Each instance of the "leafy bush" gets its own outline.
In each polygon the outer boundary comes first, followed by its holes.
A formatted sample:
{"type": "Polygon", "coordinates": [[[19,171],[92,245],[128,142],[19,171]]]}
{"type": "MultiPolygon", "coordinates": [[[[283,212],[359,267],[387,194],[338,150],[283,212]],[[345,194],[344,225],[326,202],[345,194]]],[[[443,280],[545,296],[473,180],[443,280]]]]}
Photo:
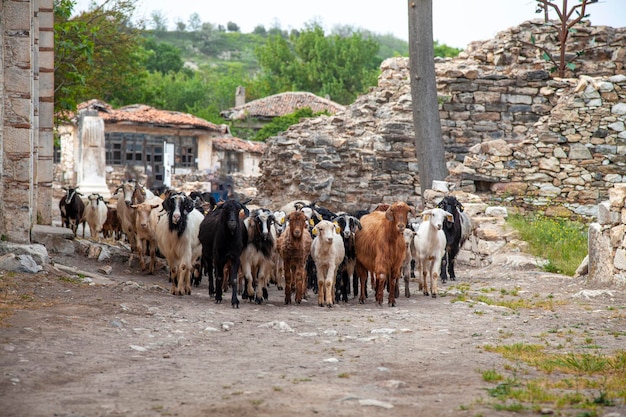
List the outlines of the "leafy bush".
{"type": "Polygon", "coordinates": [[[563,218],[551,217],[540,215],[525,216],[517,215],[508,216],[507,222],[519,232],[523,241],[529,242],[531,254],[546,259],[547,263],[544,267],[546,271],[572,276],[586,255],[587,251],[587,224],[563,218]]]}
{"type": "Polygon", "coordinates": [[[257,141],[263,141],[269,137],[274,136],[281,132],[285,131],[292,125],[299,123],[302,118],[309,118],[324,114],[329,114],[325,112],[315,113],[308,107],[305,107],[297,110],[293,113],[274,118],[272,121],[259,130],[254,138],[257,141]]]}

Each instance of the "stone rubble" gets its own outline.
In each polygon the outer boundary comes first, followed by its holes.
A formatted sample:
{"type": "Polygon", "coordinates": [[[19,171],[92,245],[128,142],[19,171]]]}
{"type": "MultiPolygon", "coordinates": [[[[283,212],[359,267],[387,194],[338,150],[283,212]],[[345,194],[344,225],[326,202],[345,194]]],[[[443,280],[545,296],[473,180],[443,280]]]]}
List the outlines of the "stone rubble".
{"type": "MultiPolygon", "coordinates": [[[[451,181],[465,191],[486,194],[510,205],[532,209],[553,210],[562,215],[594,216],[598,202],[605,198],[612,185],[626,180],[626,151],[626,47],[618,39],[625,37],[626,28],[593,27],[586,23],[579,26],[569,44],[573,51],[596,45],[585,57],[574,74],[568,72],[566,79],[550,78],[550,64],[542,60],[539,50],[528,43],[531,36],[551,49],[555,42],[554,29],[538,21],[531,21],[498,34],[494,39],[484,42],[474,42],[457,58],[436,60],[436,68],[442,130],[451,181]],[[604,42],[613,42],[612,46],[603,46],[604,42]]],[[[272,207],[297,199],[318,200],[330,209],[350,211],[402,200],[417,203],[421,199],[414,139],[408,58],[392,58],[382,62],[378,85],[360,97],[342,113],[305,120],[278,136],[269,138],[260,168],[262,173],[257,182],[258,193],[255,198],[257,204],[272,207]]]]}

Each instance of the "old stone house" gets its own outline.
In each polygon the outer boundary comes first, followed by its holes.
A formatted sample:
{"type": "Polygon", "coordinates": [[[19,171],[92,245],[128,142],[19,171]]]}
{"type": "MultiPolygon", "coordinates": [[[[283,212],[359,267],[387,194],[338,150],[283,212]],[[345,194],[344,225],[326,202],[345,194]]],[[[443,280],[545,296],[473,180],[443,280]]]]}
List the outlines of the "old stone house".
{"type": "MultiPolygon", "coordinates": [[[[101,152],[105,157],[103,170],[108,190],[114,190],[125,178],[136,178],[150,187],[166,185],[178,188],[190,175],[207,177],[202,182],[233,173],[252,175],[258,173],[258,162],[261,150],[253,146],[244,146],[245,142],[231,137],[228,126],[215,124],[189,114],[157,109],[144,105],[133,105],[115,109],[108,104],[96,99],[78,105],[78,113],[73,122],[60,128],[61,144],[58,155],[59,163],[55,172],[55,178],[59,184],[81,185],[81,171],[93,168],[94,163],[87,166],[81,162],[87,149],[86,138],[92,128],[86,122],[89,114],[103,120],[104,139],[101,152]],[[232,142],[238,145],[228,145],[232,142]]],[[[209,188],[207,183],[198,188],[209,188]]],[[[81,186],[83,193],[90,191],[81,186]]]]}
{"type": "Polygon", "coordinates": [[[229,121],[235,126],[240,128],[249,129],[254,132],[259,130],[273,119],[280,116],[290,114],[301,108],[310,108],[314,113],[323,112],[334,114],[345,109],[345,107],[328,99],[320,97],[310,92],[286,92],[273,95],[245,103],[245,88],[239,87],[236,94],[236,106],[232,108],[222,111],[220,114],[225,120],[229,121]]]}

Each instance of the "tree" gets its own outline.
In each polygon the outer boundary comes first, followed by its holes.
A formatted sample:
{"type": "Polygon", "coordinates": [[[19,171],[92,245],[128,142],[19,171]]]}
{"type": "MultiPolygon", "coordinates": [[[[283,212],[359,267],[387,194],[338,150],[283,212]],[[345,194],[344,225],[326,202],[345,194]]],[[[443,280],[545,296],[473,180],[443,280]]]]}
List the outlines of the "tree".
{"type": "Polygon", "coordinates": [[[256,49],[255,53],[263,72],[263,80],[270,88],[269,94],[292,90],[308,91],[321,96],[330,96],[332,100],[344,104],[349,104],[360,94],[366,92],[369,87],[375,85],[380,61],[377,57],[378,44],[372,40],[363,38],[359,32],[345,37],[337,35],[325,36],[324,31],[318,24],[312,24],[298,34],[292,34],[288,39],[281,35],[270,36],[264,45],[256,49]]]}
{"type": "Polygon", "coordinates": [[[153,30],[156,32],[166,32],[168,29],[168,20],[166,15],[160,10],[152,11],[151,18],[152,18],[153,30]]]}
{"type": "Polygon", "coordinates": [[[183,62],[180,49],[169,43],[165,42],[157,42],[154,38],[150,38],[146,41],[144,46],[148,53],[146,63],[146,69],[150,71],[157,71],[166,74],[170,72],[177,72],[181,70],[183,66],[183,62]]]}
{"type": "Polygon", "coordinates": [[[134,11],[134,0],[107,0],[96,7],[75,17],[71,17],[74,4],[74,0],[54,0],[54,20],[55,54],[54,59],[55,95],[54,108],[57,118],[54,122],[59,123],[58,116],[75,110],[77,103],[94,98],[108,100],[114,97],[123,97],[137,88],[145,74],[144,66],[145,58],[145,51],[142,46],[143,40],[141,33],[130,24],[131,18],[134,11]]]}
{"type": "Polygon", "coordinates": [[[431,188],[433,180],[445,180],[448,174],[442,137],[435,74],[432,17],[432,0],[408,0],[409,28],[409,51],[411,92],[415,133],[415,143],[422,197],[426,190],[431,188]]]}
{"type": "Polygon", "coordinates": [[[568,0],[563,0],[561,8],[556,4],[548,0],[537,0],[537,6],[536,13],[543,13],[547,24],[548,22],[549,8],[552,8],[557,14],[560,25],[555,26],[559,42],[559,57],[557,62],[552,55],[546,48],[536,45],[534,38],[531,37],[531,43],[536,47],[543,51],[543,56],[544,60],[552,62],[558,72],[559,77],[564,78],[566,69],[574,70],[575,66],[572,61],[580,55],[580,52],[568,61],[566,58],[566,45],[569,34],[575,30],[572,28],[584,18],[589,16],[585,14],[587,5],[597,2],[599,0],[580,0],[577,4],[568,9],[568,0]],[[571,21],[573,14],[576,13],[576,17],[571,21]]]}
{"type": "Polygon", "coordinates": [[[264,26],[265,25],[258,25],[254,27],[253,32],[255,34],[257,34],[263,36],[267,35],[267,32],[264,26]]]}
{"type": "Polygon", "coordinates": [[[188,23],[188,30],[192,32],[196,32],[200,30],[202,27],[202,22],[200,17],[198,13],[192,13],[189,18],[188,23]]]}
{"type": "Polygon", "coordinates": [[[184,32],[186,29],[186,25],[182,20],[178,20],[175,22],[176,28],[176,30],[180,32],[184,32]]]}
{"type": "Polygon", "coordinates": [[[227,30],[230,32],[240,32],[240,28],[239,27],[236,23],[229,21],[227,24],[227,30]]]}

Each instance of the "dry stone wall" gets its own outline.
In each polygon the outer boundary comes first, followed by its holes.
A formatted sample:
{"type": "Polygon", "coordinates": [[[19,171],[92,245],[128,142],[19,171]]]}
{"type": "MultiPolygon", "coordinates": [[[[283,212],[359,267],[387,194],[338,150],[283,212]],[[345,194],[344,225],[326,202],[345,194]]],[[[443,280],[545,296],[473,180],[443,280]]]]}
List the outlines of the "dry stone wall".
{"type": "Polygon", "coordinates": [[[602,285],[611,284],[626,286],[626,183],[615,184],[609,191],[609,198],[599,204],[597,222],[590,225],[589,230],[589,247],[587,267],[587,278],[589,282],[602,285]]]}
{"type": "MultiPolygon", "coordinates": [[[[493,40],[472,43],[460,57],[436,61],[437,85],[440,101],[440,116],[451,181],[465,191],[506,197],[509,203],[528,206],[569,204],[567,213],[592,215],[599,201],[606,197],[608,188],[626,175],[618,148],[621,142],[621,105],[625,102],[623,77],[626,73],[625,40],[626,28],[618,29],[581,24],[572,40],[573,51],[606,41],[615,45],[590,50],[580,68],[587,83],[583,89],[576,91],[580,77],[569,79],[551,79],[549,64],[542,60],[540,52],[529,44],[531,36],[548,44],[556,42],[551,29],[538,22],[527,22],[499,34],[493,40]]],[[[307,120],[268,140],[258,183],[258,204],[278,206],[285,201],[296,199],[319,200],[334,210],[350,210],[398,200],[421,201],[417,160],[415,154],[408,58],[393,58],[382,62],[378,86],[359,98],[342,113],[307,120]]]]}
{"type": "MultiPolygon", "coordinates": [[[[608,191],[614,184],[626,181],[626,75],[616,75],[608,78],[594,78],[583,76],[578,80],[567,80],[570,85],[562,85],[554,93],[560,97],[551,113],[542,118],[529,129],[525,139],[509,143],[502,139],[483,142],[472,147],[461,166],[454,170],[466,185],[501,195],[514,205],[537,208],[557,206],[561,215],[597,216],[597,204],[608,197],[608,191]]],[[[553,88],[555,83],[549,83],[547,88],[553,88]]],[[[558,81],[563,84],[567,81],[558,81]]]]}

